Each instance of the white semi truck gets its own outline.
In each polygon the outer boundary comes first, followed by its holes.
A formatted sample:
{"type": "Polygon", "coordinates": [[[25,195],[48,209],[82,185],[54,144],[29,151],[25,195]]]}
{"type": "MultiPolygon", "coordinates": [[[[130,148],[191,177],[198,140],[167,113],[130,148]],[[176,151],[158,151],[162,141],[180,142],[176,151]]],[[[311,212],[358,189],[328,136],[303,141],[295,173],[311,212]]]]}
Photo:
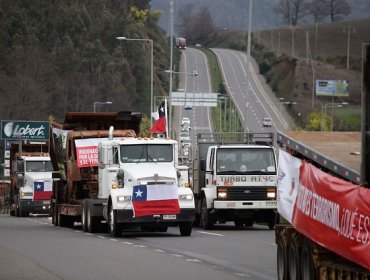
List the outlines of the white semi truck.
{"type": "Polygon", "coordinates": [[[10,156],[11,166],[10,170],[11,174],[11,186],[10,190],[11,204],[10,214],[12,215],[25,217],[31,213],[36,214],[49,214],[50,210],[50,199],[52,191],[52,173],[53,169],[49,155],[47,151],[47,145],[44,143],[27,143],[23,144],[21,140],[20,143],[12,143],[10,150],[10,156]]]}
{"type": "Polygon", "coordinates": [[[164,138],[144,138],[136,137],[139,127],[141,116],[130,112],[116,113],[85,113],[67,113],[64,124],[59,124],[52,120],[51,124],[52,130],[51,151],[53,163],[59,170],[62,178],[54,184],[52,203],[54,224],[61,226],[71,226],[76,222],[81,222],[84,231],[94,232],[107,226],[113,236],[119,236],[125,228],[139,227],[144,231],[156,231],[165,232],[169,226],[178,226],[182,236],[190,236],[195,215],[195,210],[193,194],[191,188],[180,179],[182,169],[178,165],[178,146],[177,141],[164,138]]]}
{"type": "Polygon", "coordinates": [[[236,227],[251,226],[255,223],[266,223],[270,229],[274,229],[277,205],[276,199],[277,167],[275,151],[272,146],[273,140],[273,134],[269,133],[201,133],[197,134],[196,153],[193,163],[192,173],[193,177],[193,189],[196,205],[196,223],[200,222],[205,229],[211,229],[215,223],[233,221],[236,227]]]}

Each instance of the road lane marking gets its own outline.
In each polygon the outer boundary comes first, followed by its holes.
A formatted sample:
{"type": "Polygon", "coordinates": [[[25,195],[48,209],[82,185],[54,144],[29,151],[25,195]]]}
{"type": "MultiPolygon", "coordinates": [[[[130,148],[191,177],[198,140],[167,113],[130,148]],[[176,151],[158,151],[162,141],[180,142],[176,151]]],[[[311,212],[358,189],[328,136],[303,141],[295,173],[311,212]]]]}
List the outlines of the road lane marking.
{"type": "Polygon", "coordinates": [[[225,235],[214,233],[201,231],[197,231],[197,232],[210,235],[221,236],[225,236],[225,235]]]}

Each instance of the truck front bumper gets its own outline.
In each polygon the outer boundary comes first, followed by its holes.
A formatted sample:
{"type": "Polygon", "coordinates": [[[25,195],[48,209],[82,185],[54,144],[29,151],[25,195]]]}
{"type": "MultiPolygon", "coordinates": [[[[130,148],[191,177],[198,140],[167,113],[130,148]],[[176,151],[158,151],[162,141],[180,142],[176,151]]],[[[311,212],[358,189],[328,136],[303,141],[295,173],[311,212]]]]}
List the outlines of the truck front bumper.
{"type": "Polygon", "coordinates": [[[277,201],[275,200],[259,201],[231,201],[219,200],[215,200],[214,203],[214,208],[217,209],[269,209],[277,209],[277,201]]]}
{"type": "Polygon", "coordinates": [[[27,200],[20,200],[20,208],[22,212],[27,212],[35,214],[50,214],[50,201],[48,200],[41,200],[37,201],[27,200]]]}
{"type": "Polygon", "coordinates": [[[138,217],[133,217],[133,210],[128,209],[126,210],[115,210],[116,214],[117,222],[120,223],[140,224],[157,223],[162,223],[168,225],[176,225],[181,222],[193,222],[195,219],[195,209],[181,209],[180,213],[176,215],[154,215],[138,217]]]}

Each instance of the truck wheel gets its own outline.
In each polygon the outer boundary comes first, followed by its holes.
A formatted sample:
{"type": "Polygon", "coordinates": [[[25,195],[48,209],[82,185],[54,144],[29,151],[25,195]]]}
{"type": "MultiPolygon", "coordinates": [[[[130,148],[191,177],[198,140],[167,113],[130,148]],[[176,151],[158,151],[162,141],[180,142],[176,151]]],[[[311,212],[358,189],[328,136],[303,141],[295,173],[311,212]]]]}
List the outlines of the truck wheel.
{"type": "Polygon", "coordinates": [[[195,213],[195,219],[193,223],[193,226],[199,226],[201,222],[201,215],[199,213],[195,213]]]}
{"type": "Polygon", "coordinates": [[[113,209],[112,205],[110,205],[109,210],[109,224],[110,232],[112,237],[117,237],[121,236],[122,230],[121,224],[117,223],[116,213],[113,209]]]}
{"type": "Polygon", "coordinates": [[[271,230],[273,230],[275,226],[275,220],[271,220],[273,221],[269,221],[268,224],[268,228],[271,230]]]}
{"type": "Polygon", "coordinates": [[[288,260],[289,264],[288,268],[289,272],[289,279],[292,280],[299,280],[300,278],[300,259],[299,244],[297,238],[297,236],[292,236],[289,243],[288,256],[288,260]]]}
{"type": "Polygon", "coordinates": [[[286,246],[282,236],[278,236],[277,239],[277,272],[278,280],[287,280],[288,278],[288,267],[287,250],[286,246]]]}
{"type": "Polygon", "coordinates": [[[315,274],[315,270],[312,255],[312,248],[311,244],[309,240],[304,240],[302,247],[301,254],[301,279],[304,280],[314,280],[316,279],[315,274]]]}
{"type": "Polygon", "coordinates": [[[244,222],[243,221],[239,219],[235,219],[234,222],[236,229],[242,229],[243,227],[244,222]]]}
{"type": "Polygon", "coordinates": [[[87,209],[86,218],[87,226],[87,230],[89,233],[93,233],[97,232],[98,224],[97,225],[97,220],[96,218],[92,216],[92,208],[93,206],[89,203],[87,203],[87,209]]]}
{"type": "Polygon", "coordinates": [[[54,224],[55,226],[59,226],[59,222],[58,209],[57,207],[54,207],[53,214],[54,220],[54,224]]]}
{"type": "Polygon", "coordinates": [[[202,225],[204,229],[209,230],[213,228],[214,221],[214,217],[213,216],[210,212],[211,211],[207,209],[206,198],[203,198],[202,203],[201,220],[202,225]]]}
{"type": "Polygon", "coordinates": [[[84,199],[82,205],[81,221],[82,229],[85,233],[86,232],[88,231],[87,226],[87,208],[88,200],[86,199],[84,199]]]}
{"type": "Polygon", "coordinates": [[[192,231],[192,222],[182,222],[180,223],[179,224],[179,228],[181,236],[190,236],[192,231]]]}
{"type": "Polygon", "coordinates": [[[244,225],[247,227],[252,227],[254,223],[255,222],[251,219],[248,219],[244,221],[244,225]]]}

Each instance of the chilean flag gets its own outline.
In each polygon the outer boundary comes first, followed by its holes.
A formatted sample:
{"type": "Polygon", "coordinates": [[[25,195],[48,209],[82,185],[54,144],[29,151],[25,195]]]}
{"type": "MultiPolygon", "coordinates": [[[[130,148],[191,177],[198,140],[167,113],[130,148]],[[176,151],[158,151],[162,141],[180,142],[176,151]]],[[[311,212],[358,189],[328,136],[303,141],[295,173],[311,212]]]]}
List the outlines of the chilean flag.
{"type": "Polygon", "coordinates": [[[133,187],[132,198],[132,204],[134,213],[134,217],[146,216],[150,215],[169,214],[180,214],[180,209],[178,199],[178,187],[175,185],[168,185],[163,184],[159,185],[137,185],[133,187]]]}
{"type": "Polygon", "coordinates": [[[48,181],[43,181],[45,182],[34,182],[34,200],[48,200],[51,198],[52,192],[52,182],[48,181]]]}
{"type": "Polygon", "coordinates": [[[158,110],[158,117],[159,117],[153,125],[150,130],[150,133],[165,133],[166,131],[166,109],[165,102],[162,102],[159,107],[158,110]]]}

